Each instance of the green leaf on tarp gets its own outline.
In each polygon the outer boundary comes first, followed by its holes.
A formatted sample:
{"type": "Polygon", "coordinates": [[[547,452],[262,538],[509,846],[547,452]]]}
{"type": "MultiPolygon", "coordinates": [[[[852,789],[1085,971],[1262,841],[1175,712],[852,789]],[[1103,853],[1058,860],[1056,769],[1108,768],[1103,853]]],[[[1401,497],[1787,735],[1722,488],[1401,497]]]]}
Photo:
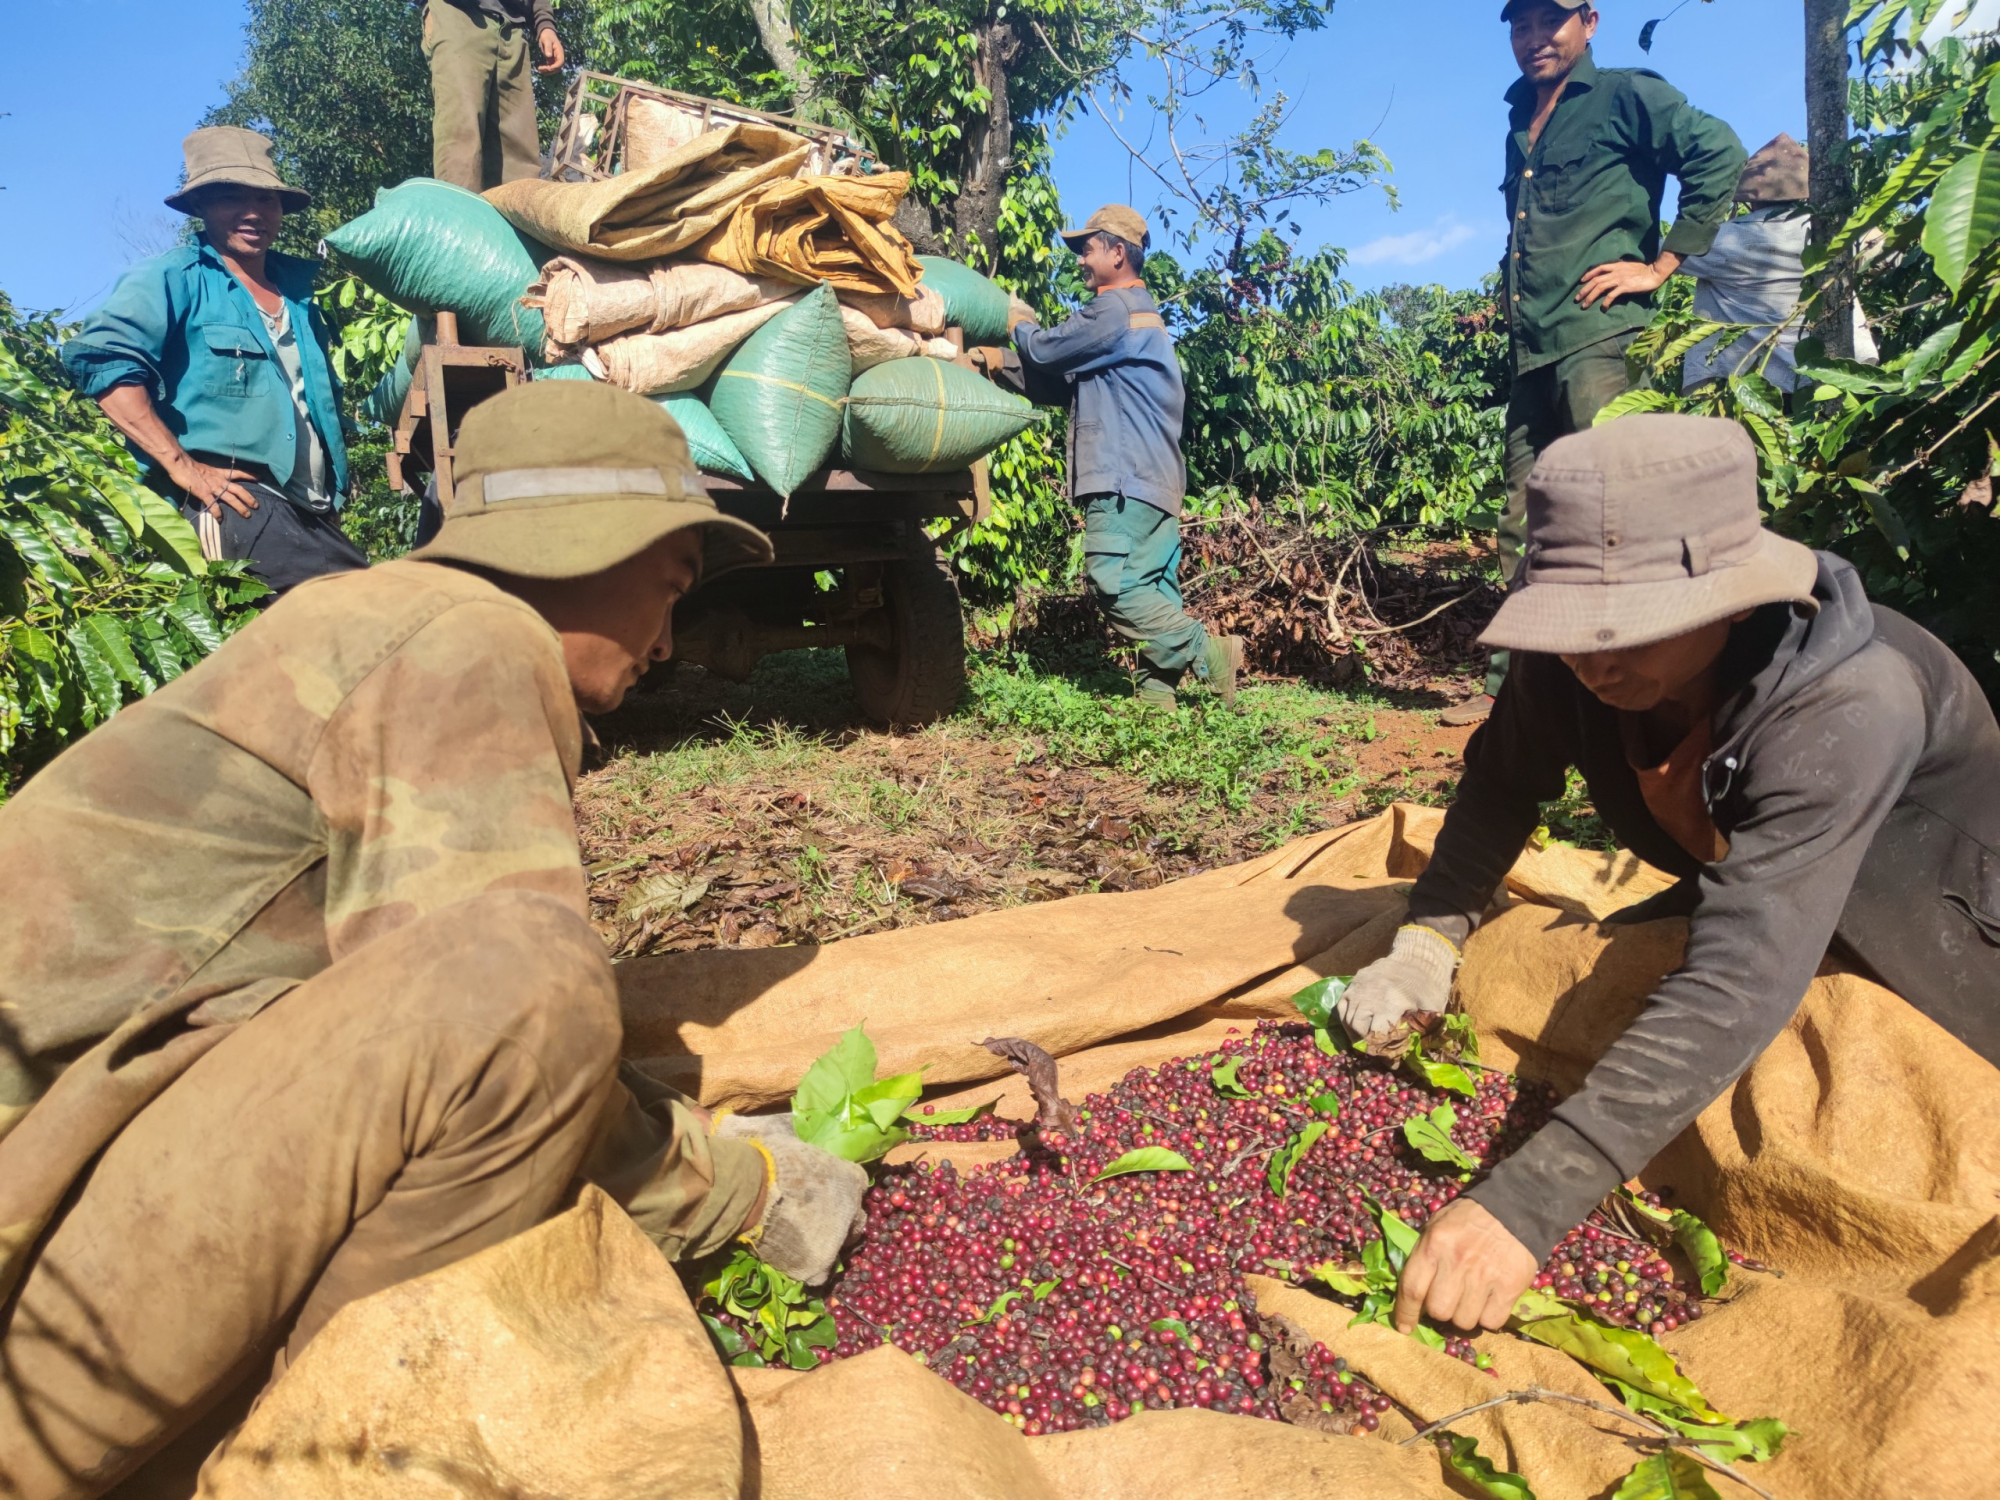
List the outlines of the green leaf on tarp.
{"type": "Polygon", "coordinates": [[[1364,1296],[1371,1288],[1367,1282],[1327,1262],[1316,1266],[1311,1273],[1313,1277],[1328,1286],[1336,1295],[1352,1297],[1364,1296]]]}
{"type": "Polygon", "coordinates": [[[1680,1450],[1669,1450],[1640,1461],[1628,1474],[1613,1494],[1612,1500],[1721,1500],[1707,1478],[1707,1472],[1697,1460],[1680,1450]]]}
{"type": "Polygon", "coordinates": [[[1190,1163],[1179,1153],[1163,1147],[1142,1147],[1126,1153],[1114,1160],[1091,1179],[1093,1183],[1132,1173],[1152,1171],[1190,1171],[1190,1163]]]}
{"type": "Polygon", "coordinates": [[[738,1330],[708,1313],[700,1313],[700,1319],[722,1356],[731,1366],[757,1368],[766,1366],[767,1362],[738,1330]]]}
{"type": "Polygon", "coordinates": [[[1407,1142],[1428,1160],[1448,1164],[1468,1172],[1476,1169],[1480,1163],[1456,1144],[1451,1133],[1457,1122],[1455,1110],[1447,1102],[1425,1115],[1414,1116],[1404,1122],[1402,1129],[1407,1142]]]}
{"type": "Polygon", "coordinates": [[[1032,1291],[1032,1301],[1039,1302],[1045,1300],[1060,1284],[1060,1278],[1044,1281],[1035,1285],[1032,1291]]]}
{"type": "Polygon", "coordinates": [[[1980,149],[1954,163],[1935,184],[1925,215],[1921,243],[1940,279],[1956,294],[1964,283],[1975,259],[2000,236],[2000,152],[1980,149]]]}
{"type": "Polygon", "coordinates": [[[1191,1336],[1191,1330],[1184,1321],[1172,1318],[1161,1318],[1148,1324],[1149,1331],[1162,1332],[1169,1332],[1184,1340],[1191,1336]]]}
{"type": "Polygon", "coordinates": [[[1646,1393],[1685,1407],[1693,1419],[1708,1424],[1725,1424],[1731,1419],[1713,1408],[1692,1381],[1680,1373],[1671,1355],[1649,1336],[1634,1329],[1612,1326],[1573,1304],[1540,1291],[1530,1290],[1518,1298],[1508,1325],[1512,1331],[1565,1352],[1598,1373],[1608,1375],[1646,1393]]]}
{"type": "Polygon", "coordinates": [[[1250,1099],[1255,1096],[1238,1082],[1238,1071],[1244,1059],[1242,1055],[1238,1054],[1214,1065],[1210,1071],[1211,1081],[1218,1091],[1229,1097],[1241,1099],[1250,1099]]]}
{"type": "Polygon", "coordinates": [[[1423,1054],[1418,1041],[1414,1040],[1403,1061],[1432,1087],[1453,1091],[1468,1097],[1476,1097],[1476,1086],[1468,1072],[1456,1063],[1431,1058],[1423,1054]]]}
{"type": "Polygon", "coordinates": [[[843,1034],[837,1044],[810,1065],[792,1100],[795,1129],[800,1139],[844,1160],[860,1163],[876,1160],[910,1136],[897,1122],[921,1093],[921,1076],[913,1073],[875,1080],[876,1050],[859,1025],[843,1034]]]}
{"type": "Polygon", "coordinates": [[[1705,1296],[1716,1296],[1727,1286],[1729,1261],[1717,1237],[1699,1217],[1684,1209],[1668,1209],[1654,1205],[1629,1187],[1621,1186],[1618,1195],[1631,1210],[1667,1230],[1695,1271],[1705,1296]]]}
{"type": "Polygon", "coordinates": [[[1489,1500],[1537,1500],[1535,1492],[1520,1474],[1499,1469],[1478,1452],[1476,1439],[1447,1432],[1439,1434],[1444,1462],[1457,1475],[1471,1485],[1477,1494],[1489,1500]]]}
{"type": "Polygon", "coordinates": [[[990,1323],[1001,1316],[1012,1301],[1023,1295],[1027,1288],[1016,1288],[1000,1294],[984,1313],[973,1321],[977,1323],[990,1323]]]}
{"type": "Polygon", "coordinates": [[[1412,1328],[1410,1336],[1424,1346],[1440,1352],[1444,1350],[1447,1342],[1445,1336],[1437,1330],[1423,1323],[1418,1323],[1412,1328]]]}
{"type": "MultiPolygon", "coordinates": [[[[1420,1232],[1372,1195],[1364,1192],[1364,1199],[1375,1217],[1382,1234],[1382,1244],[1388,1268],[1399,1275],[1420,1237],[1420,1232]]],[[[1364,1245],[1363,1254],[1365,1264],[1368,1249],[1364,1245]]]]}
{"type": "Polygon", "coordinates": [[[1468,1061],[1478,1062],[1480,1054],[1479,1040],[1476,1027],[1468,1014],[1452,1010],[1441,1018],[1440,1029],[1443,1043],[1468,1061]]]}
{"type": "Polygon", "coordinates": [[[1341,1027],[1334,1009],[1351,981],[1352,976],[1329,976],[1314,982],[1292,996],[1290,1004],[1314,1027],[1331,1032],[1341,1027]]]}
{"type": "Polygon", "coordinates": [[[1291,1178],[1299,1163],[1311,1148],[1330,1127],[1327,1121],[1313,1121],[1301,1128],[1287,1143],[1272,1154],[1267,1167],[1267,1183],[1273,1193],[1280,1197],[1287,1195],[1291,1178]]]}
{"type": "Polygon", "coordinates": [[[1306,1101],[1308,1108],[1315,1111],[1332,1115],[1338,1115],[1340,1108],[1340,1101],[1337,1094],[1327,1091],[1313,1096],[1306,1101]]]}
{"type": "Polygon", "coordinates": [[[960,1125],[993,1114],[999,1102],[997,1095],[995,1099],[965,1109],[939,1110],[924,1114],[917,1114],[913,1109],[906,1113],[906,1118],[915,1123],[931,1126],[960,1125]]]}
{"type": "Polygon", "coordinates": [[[1769,1417],[1717,1424],[1701,1422],[1677,1402],[1662,1399],[1598,1371],[1597,1376],[1629,1409],[1652,1418],[1696,1442],[1708,1456],[1724,1462],[1744,1461],[1763,1462],[1777,1456],[1792,1429],[1779,1419],[1769,1417]]]}

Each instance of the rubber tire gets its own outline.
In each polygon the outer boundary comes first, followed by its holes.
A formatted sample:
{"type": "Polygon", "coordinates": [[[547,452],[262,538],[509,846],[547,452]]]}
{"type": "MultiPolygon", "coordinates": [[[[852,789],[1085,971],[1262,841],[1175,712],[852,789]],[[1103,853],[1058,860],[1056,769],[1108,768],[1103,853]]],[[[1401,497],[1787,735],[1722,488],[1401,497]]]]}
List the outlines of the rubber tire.
{"type": "Polygon", "coordinates": [[[890,618],[892,645],[888,650],[867,646],[846,647],[850,678],[858,705],[870,720],[893,727],[921,727],[947,715],[957,706],[966,686],[964,629],[959,596],[948,562],[934,551],[929,557],[908,559],[886,565],[883,580],[885,606],[890,618]]]}

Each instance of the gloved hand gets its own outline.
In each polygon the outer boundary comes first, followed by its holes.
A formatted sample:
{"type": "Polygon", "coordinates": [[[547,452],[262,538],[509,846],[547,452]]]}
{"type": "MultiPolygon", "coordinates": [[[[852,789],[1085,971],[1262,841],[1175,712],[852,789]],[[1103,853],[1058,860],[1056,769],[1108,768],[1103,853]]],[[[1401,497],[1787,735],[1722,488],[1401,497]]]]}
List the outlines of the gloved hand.
{"type": "Polygon", "coordinates": [[[1455,944],[1432,928],[1409,923],[1398,930],[1390,954],[1358,972],[1335,1007],[1337,1015],[1353,1036],[1362,1039],[1390,1032],[1422,1013],[1441,1014],[1449,1007],[1453,975],[1461,958],[1455,944]]]}
{"type": "Polygon", "coordinates": [[[1017,296],[1009,294],[1008,327],[1011,335],[1021,322],[1039,325],[1038,316],[1030,306],[1017,296]]]}
{"type": "Polygon", "coordinates": [[[777,1177],[769,1188],[755,1243],[756,1254],[777,1268],[807,1285],[826,1281],[850,1238],[859,1233],[866,1220],[862,1200],[869,1183],[865,1169],[798,1140],[790,1114],[764,1116],[729,1115],[715,1125],[715,1136],[751,1139],[769,1151],[777,1177]]]}

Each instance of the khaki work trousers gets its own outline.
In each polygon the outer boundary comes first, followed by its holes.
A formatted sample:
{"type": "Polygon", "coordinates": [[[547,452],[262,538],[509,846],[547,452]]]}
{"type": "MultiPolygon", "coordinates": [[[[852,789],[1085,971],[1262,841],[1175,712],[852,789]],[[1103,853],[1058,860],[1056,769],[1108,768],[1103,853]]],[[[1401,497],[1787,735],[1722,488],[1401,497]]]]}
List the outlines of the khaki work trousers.
{"type": "Polygon", "coordinates": [[[434,99],[433,176],[477,192],[511,181],[540,174],[540,151],[528,37],[524,29],[460,7],[449,0],[429,0],[423,21],[424,50],[431,69],[434,99]]]}
{"type": "Polygon", "coordinates": [[[0,1494],[16,1500],[98,1496],[279,1357],[288,1362],[343,1304],[472,1255],[540,1222],[561,1204],[614,1089],[621,1031],[615,984],[601,944],[585,921],[549,896],[509,891],[473,897],[419,919],[361,949],[284,996],[211,1049],[120,1132],[71,1196],[8,1309],[0,1310],[0,1494]]]}

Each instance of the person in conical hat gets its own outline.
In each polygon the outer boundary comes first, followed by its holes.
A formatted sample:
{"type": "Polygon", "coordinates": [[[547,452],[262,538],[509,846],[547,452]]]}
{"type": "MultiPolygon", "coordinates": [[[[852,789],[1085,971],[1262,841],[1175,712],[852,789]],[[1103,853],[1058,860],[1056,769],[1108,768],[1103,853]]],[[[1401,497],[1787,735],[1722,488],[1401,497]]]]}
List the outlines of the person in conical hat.
{"type": "Polygon", "coordinates": [[[1549,446],[1529,478],[1525,574],[1482,638],[1517,655],[1490,719],[1467,747],[1465,773],[1389,955],[1357,973],[1338,1004],[1348,1031],[1387,1047],[1450,1005],[1458,966],[1482,962],[1475,933],[1500,884],[1573,767],[1618,843],[1679,883],[1610,921],[1686,920],[1685,958],[1542,1129],[1427,1224],[1403,1271],[1395,1317],[1407,1329],[1420,1313],[1465,1327],[1499,1328],[1555,1244],[1728,1088],[1786,1026],[1828,953],[1878,980],[1989,1061],[2000,1061],[2000,723],[1964,662],[1914,622],[1869,600],[1853,565],[1775,534],[1761,524],[1755,447],[1740,425],[1713,417],[1631,414],[1549,446]]]}
{"type": "Polygon", "coordinates": [[[205,661],[71,746],[0,811],[0,1474],[22,1500],[102,1494],[205,1414],[217,1431],[348,1302],[475,1254],[556,1212],[579,1180],[601,1185],[671,1259],[751,1239],[763,1259],[805,1282],[824,1280],[859,1217],[866,1173],[795,1138],[783,1117],[719,1121],[621,1061],[621,1006],[604,945],[593,929],[570,794],[588,734],[582,715],[613,710],[651,664],[671,656],[673,606],[706,579],[772,555],[767,538],[713,506],[674,419],[652,401],[602,385],[547,382],[503,392],[464,417],[444,526],[419,555],[302,584],[205,661]]]}

